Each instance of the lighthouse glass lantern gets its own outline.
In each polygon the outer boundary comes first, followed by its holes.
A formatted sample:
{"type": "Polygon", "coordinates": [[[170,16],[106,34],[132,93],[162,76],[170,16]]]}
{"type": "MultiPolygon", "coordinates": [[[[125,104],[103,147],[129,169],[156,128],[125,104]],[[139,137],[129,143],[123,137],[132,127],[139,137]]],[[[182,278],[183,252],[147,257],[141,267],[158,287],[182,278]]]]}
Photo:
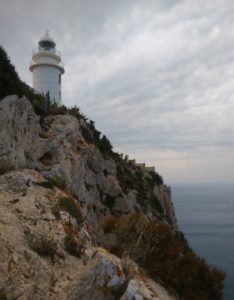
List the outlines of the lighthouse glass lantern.
{"type": "Polygon", "coordinates": [[[33,87],[36,93],[40,93],[44,95],[49,95],[50,99],[58,104],[61,104],[61,75],[65,73],[63,64],[61,60],[61,56],[60,52],[56,48],[56,44],[47,31],[43,37],[39,40],[37,48],[33,50],[32,57],[29,68],[33,75],[33,87]]]}

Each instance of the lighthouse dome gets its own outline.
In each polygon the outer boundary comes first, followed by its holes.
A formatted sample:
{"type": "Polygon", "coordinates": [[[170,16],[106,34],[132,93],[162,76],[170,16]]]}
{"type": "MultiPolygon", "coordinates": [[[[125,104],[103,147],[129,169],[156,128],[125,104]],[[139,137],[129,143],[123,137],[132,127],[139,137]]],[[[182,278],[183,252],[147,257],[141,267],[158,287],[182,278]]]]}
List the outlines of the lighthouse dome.
{"type": "Polygon", "coordinates": [[[45,50],[50,50],[55,48],[56,44],[52,37],[49,35],[49,31],[46,31],[45,35],[40,39],[38,43],[41,48],[45,50]]]}

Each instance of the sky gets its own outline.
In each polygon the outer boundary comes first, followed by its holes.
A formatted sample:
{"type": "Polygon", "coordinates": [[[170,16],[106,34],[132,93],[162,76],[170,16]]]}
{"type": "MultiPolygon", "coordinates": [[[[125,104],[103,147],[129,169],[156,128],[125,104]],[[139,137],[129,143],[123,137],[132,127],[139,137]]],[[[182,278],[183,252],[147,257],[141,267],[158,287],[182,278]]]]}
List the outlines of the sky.
{"type": "Polygon", "coordinates": [[[57,48],[62,51],[62,59],[65,65],[65,73],[62,78],[62,101],[66,106],[77,105],[86,116],[95,121],[96,127],[110,139],[115,150],[150,166],[154,166],[168,184],[183,183],[232,183],[234,179],[234,98],[234,0],[79,0],[0,0],[0,44],[5,48],[22,80],[31,85],[32,75],[28,68],[32,50],[41,36],[48,30],[57,43],[57,48]]]}

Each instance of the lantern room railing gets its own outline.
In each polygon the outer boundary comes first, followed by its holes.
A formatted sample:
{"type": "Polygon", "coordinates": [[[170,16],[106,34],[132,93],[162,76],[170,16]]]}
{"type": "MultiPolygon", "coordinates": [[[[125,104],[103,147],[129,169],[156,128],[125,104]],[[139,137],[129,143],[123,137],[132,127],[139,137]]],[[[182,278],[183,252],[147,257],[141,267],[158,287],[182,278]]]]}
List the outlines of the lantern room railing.
{"type": "Polygon", "coordinates": [[[53,54],[57,56],[61,57],[61,52],[58,50],[54,48],[49,49],[41,48],[43,47],[38,47],[34,49],[33,48],[32,55],[35,55],[39,53],[48,53],[53,54]]]}

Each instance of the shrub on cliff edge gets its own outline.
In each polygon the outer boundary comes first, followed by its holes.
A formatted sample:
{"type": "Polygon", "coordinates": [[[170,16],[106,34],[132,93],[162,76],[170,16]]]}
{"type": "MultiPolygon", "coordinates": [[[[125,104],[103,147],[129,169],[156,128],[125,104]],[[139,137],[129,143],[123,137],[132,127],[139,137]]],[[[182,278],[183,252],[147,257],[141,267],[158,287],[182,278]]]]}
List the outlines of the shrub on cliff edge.
{"type": "Polygon", "coordinates": [[[103,226],[106,233],[110,231],[116,236],[116,244],[109,250],[115,254],[121,257],[126,255],[131,257],[135,261],[148,273],[151,278],[162,283],[167,287],[176,290],[182,299],[196,300],[200,299],[207,300],[222,300],[223,281],[225,277],[225,273],[215,267],[209,266],[204,259],[196,255],[189,247],[183,235],[175,231],[168,225],[150,220],[140,214],[131,214],[129,216],[111,220],[111,226],[103,226]]]}

